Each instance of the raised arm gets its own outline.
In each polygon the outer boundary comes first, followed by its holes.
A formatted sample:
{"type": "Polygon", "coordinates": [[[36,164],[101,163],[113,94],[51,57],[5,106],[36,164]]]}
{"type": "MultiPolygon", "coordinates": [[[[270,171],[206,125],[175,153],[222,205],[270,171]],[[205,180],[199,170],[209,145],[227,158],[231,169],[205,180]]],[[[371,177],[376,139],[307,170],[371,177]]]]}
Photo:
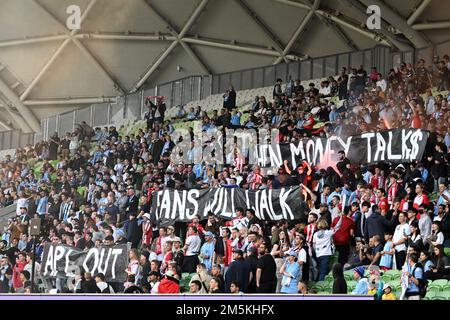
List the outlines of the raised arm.
{"type": "Polygon", "coordinates": [[[289,168],[288,164],[288,160],[284,160],[284,166],[285,170],[288,175],[291,175],[292,172],[289,168]]]}

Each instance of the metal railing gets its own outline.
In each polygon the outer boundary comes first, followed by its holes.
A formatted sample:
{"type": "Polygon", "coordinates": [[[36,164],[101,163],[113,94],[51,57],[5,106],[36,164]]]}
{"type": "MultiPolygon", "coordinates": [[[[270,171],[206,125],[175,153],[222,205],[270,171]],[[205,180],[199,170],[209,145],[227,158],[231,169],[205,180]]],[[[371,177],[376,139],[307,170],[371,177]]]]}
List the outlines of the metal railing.
{"type": "MultiPolygon", "coordinates": [[[[46,139],[56,131],[60,136],[73,131],[77,123],[84,121],[93,127],[116,125],[123,119],[142,119],[145,112],[145,97],[156,95],[166,96],[166,106],[171,107],[185,104],[192,101],[202,100],[210,95],[223,93],[232,84],[236,91],[272,86],[277,78],[285,80],[291,79],[312,80],[338,74],[342,67],[358,67],[362,65],[368,71],[374,66],[385,76],[391,68],[399,66],[401,62],[412,63],[423,57],[429,64],[432,57],[432,48],[406,52],[394,52],[389,47],[379,46],[370,49],[338,54],[294,62],[242,70],[209,76],[193,76],[145,88],[141,91],[118,98],[116,103],[93,104],[91,106],[53,116],[41,121],[41,133],[36,135],[34,141],[46,139]]],[[[12,142],[11,138],[7,139],[6,146],[12,149],[23,145],[12,142]]]]}

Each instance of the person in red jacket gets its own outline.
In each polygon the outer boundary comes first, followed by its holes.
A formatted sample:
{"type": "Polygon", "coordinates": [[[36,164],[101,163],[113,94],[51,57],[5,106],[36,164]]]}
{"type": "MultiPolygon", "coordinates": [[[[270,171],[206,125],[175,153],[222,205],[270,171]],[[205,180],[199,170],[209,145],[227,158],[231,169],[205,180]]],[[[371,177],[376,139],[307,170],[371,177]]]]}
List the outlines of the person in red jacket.
{"type": "Polygon", "coordinates": [[[376,190],[376,196],[378,200],[378,202],[377,204],[379,208],[382,215],[385,215],[389,209],[389,206],[388,201],[386,197],[386,193],[385,189],[381,188],[380,188],[376,190]]]}
{"type": "MultiPolygon", "coordinates": [[[[351,239],[354,235],[355,228],[355,224],[354,220],[348,217],[349,207],[346,207],[343,211],[341,227],[335,233],[333,237],[333,241],[336,247],[336,251],[338,252],[338,261],[341,265],[345,265],[347,263],[350,252],[351,239]]],[[[342,217],[338,216],[332,222],[331,227],[334,228],[342,217]]]]}
{"type": "Polygon", "coordinates": [[[398,184],[397,182],[398,178],[396,174],[392,174],[389,176],[390,182],[388,190],[388,199],[389,209],[393,209],[394,203],[395,198],[397,197],[398,189],[398,184]]]}
{"type": "Polygon", "coordinates": [[[379,167],[375,167],[375,173],[370,179],[370,185],[374,188],[372,189],[384,188],[385,180],[385,178],[381,175],[381,171],[379,167]]]}
{"type": "Polygon", "coordinates": [[[232,241],[230,238],[231,236],[231,232],[229,228],[223,228],[223,232],[222,236],[224,249],[223,263],[225,267],[227,267],[231,264],[232,260],[232,249],[231,245],[232,241]]]}
{"type": "Polygon", "coordinates": [[[180,293],[180,289],[178,277],[172,270],[168,270],[159,284],[158,289],[158,294],[176,294],[180,293]]]}
{"type": "Polygon", "coordinates": [[[20,274],[24,269],[27,263],[25,254],[22,252],[20,252],[17,257],[16,262],[13,269],[13,288],[15,289],[23,287],[23,283],[20,278],[20,274]]]}
{"type": "Polygon", "coordinates": [[[428,205],[430,204],[428,196],[423,192],[424,188],[424,186],[422,183],[418,183],[415,188],[416,196],[414,199],[413,206],[415,208],[418,210],[421,204],[425,204],[428,205]]]}

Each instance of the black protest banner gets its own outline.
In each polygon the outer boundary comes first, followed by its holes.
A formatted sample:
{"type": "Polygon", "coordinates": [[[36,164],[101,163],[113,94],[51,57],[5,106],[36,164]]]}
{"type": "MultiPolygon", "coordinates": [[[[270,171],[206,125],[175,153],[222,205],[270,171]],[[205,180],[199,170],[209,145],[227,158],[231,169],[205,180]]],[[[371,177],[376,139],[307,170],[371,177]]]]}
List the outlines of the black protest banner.
{"type": "Polygon", "coordinates": [[[79,274],[82,269],[85,272],[90,272],[93,276],[98,273],[104,273],[107,282],[122,282],[126,281],[126,275],[125,270],[128,264],[128,249],[127,244],[117,245],[110,247],[102,246],[98,248],[93,248],[83,251],[76,248],[57,244],[46,244],[43,255],[41,267],[41,274],[44,278],[63,277],[69,278],[79,274]]]}
{"type": "Polygon", "coordinates": [[[337,153],[341,150],[345,151],[348,159],[354,164],[371,164],[383,161],[394,163],[403,163],[407,162],[420,161],[424,153],[427,142],[429,136],[429,132],[418,129],[396,129],[384,131],[366,133],[358,135],[346,137],[335,136],[328,138],[317,138],[304,139],[297,143],[283,144],[260,145],[256,148],[257,162],[261,167],[278,167],[282,165],[284,160],[288,160],[294,168],[298,165],[305,159],[311,164],[323,167],[337,162],[337,153]]]}
{"type": "Polygon", "coordinates": [[[194,189],[188,190],[182,190],[166,189],[158,191],[153,194],[152,201],[153,210],[156,214],[157,218],[162,222],[183,221],[185,222],[190,220],[197,214],[201,219],[206,218],[209,212],[213,212],[215,215],[225,219],[231,219],[236,217],[236,208],[240,207],[245,208],[251,208],[255,210],[256,217],[261,220],[270,221],[278,221],[284,219],[291,220],[304,220],[306,205],[300,196],[302,191],[299,186],[289,188],[271,189],[252,191],[236,188],[213,188],[201,190],[194,189]]]}

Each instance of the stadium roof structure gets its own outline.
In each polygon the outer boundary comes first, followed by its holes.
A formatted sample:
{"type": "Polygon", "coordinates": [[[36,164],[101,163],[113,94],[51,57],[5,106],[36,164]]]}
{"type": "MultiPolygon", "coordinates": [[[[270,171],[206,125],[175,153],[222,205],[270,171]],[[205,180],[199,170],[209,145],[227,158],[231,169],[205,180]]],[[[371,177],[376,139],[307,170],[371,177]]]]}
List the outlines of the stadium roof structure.
{"type": "Polygon", "coordinates": [[[111,98],[138,90],[145,85],[153,85],[194,75],[213,74],[370,48],[379,44],[403,51],[433,46],[449,41],[450,16],[450,1],[427,0],[182,0],[1,0],[0,5],[0,110],[0,127],[21,129],[25,132],[40,131],[40,119],[94,103],[107,102],[111,98]],[[368,16],[366,11],[368,5],[378,5],[381,9],[382,26],[380,30],[369,30],[365,25],[368,16]],[[69,30],[65,24],[70,15],[67,10],[72,4],[80,7],[81,29],[69,30]]]}

